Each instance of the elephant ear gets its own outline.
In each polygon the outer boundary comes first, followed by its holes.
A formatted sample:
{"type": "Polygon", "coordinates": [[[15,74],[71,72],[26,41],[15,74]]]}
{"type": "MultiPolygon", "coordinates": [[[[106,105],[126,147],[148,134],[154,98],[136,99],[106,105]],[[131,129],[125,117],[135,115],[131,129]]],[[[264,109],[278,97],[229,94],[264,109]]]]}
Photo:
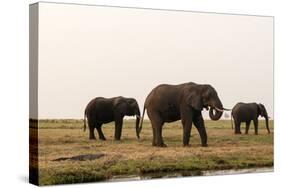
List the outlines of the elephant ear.
{"type": "Polygon", "coordinates": [[[118,100],[114,101],[114,108],[116,111],[117,112],[123,113],[121,114],[124,115],[126,114],[127,106],[128,105],[126,101],[121,99],[116,99],[118,100]]]}
{"type": "Polygon", "coordinates": [[[263,104],[259,103],[258,106],[258,114],[262,116],[265,116],[265,108],[263,104]]]}
{"type": "Polygon", "coordinates": [[[196,92],[196,90],[194,89],[190,90],[188,90],[184,91],[184,95],[186,99],[186,103],[190,106],[196,110],[201,111],[203,110],[203,105],[202,98],[200,94],[201,93],[196,92]]]}
{"type": "Polygon", "coordinates": [[[257,104],[257,112],[259,116],[261,113],[261,108],[259,104],[257,104]]]}
{"type": "Polygon", "coordinates": [[[212,93],[213,92],[214,92],[211,86],[209,85],[203,85],[202,88],[202,98],[205,98],[206,99],[210,97],[212,93]]]}

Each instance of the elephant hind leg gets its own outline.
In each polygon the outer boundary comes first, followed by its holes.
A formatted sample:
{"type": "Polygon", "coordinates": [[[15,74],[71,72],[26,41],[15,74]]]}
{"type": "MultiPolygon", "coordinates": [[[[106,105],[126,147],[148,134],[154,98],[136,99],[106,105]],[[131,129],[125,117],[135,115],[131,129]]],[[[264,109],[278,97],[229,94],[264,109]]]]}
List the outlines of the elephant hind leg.
{"type": "Polygon", "coordinates": [[[152,146],[157,146],[156,143],[156,129],[152,127],[153,135],[152,146]]]}
{"type": "Polygon", "coordinates": [[[162,147],[167,147],[166,143],[165,145],[164,143],[162,135],[162,127],[164,123],[161,118],[157,113],[154,112],[150,112],[148,109],[148,113],[147,111],[149,118],[150,118],[153,131],[153,139],[152,144],[153,146],[162,147]]]}
{"type": "Polygon", "coordinates": [[[89,139],[97,140],[96,139],[94,132],[95,127],[91,126],[89,126],[89,139]]]}
{"type": "Polygon", "coordinates": [[[89,134],[89,139],[93,139],[96,140],[95,134],[94,133],[95,125],[95,121],[93,117],[92,116],[88,116],[87,118],[88,120],[89,134]]]}
{"type": "Polygon", "coordinates": [[[101,125],[99,125],[98,124],[97,129],[99,135],[99,139],[102,140],[106,140],[106,139],[102,131],[101,125]]]}
{"type": "Polygon", "coordinates": [[[160,126],[157,126],[156,129],[156,145],[160,147],[166,147],[168,146],[164,143],[162,135],[162,131],[163,123],[160,123],[160,126]]]}
{"type": "Polygon", "coordinates": [[[241,122],[236,119],[234,119],[235,129],[235,134],[241,134],[240,125],[241,127],[241,122]]]}

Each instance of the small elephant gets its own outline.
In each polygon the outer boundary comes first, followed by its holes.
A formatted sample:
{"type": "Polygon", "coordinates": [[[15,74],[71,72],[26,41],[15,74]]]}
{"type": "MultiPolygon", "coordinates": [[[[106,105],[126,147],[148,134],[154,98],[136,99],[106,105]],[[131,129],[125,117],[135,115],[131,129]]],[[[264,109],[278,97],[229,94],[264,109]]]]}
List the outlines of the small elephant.
{"type": "Polygon", "coordinates": [[[201,138],[201,142],[202,146],[207,146],[207,134],[205,128],[204,120],[202,116],[201,112],[204,108],[209,109],[210,106],[209,116],[213,120],[219,120],[223,113],[224,108],[221,102],[215,89],[210,85],[203,85],[190,82],[185,84],[174,85],[162,84],[153,89],[147,97],[145,101],[140,127],[139,133],[140,133],[142,126],[143,119],[146,108],[147,109],[147,113],[152,125],[153,133],[153,138],[152,145],[160,147],[166,147],[163,141],[162,134],[162,128],[165,122],[173,122],[181,119],[183,127],[183,146],[189,145],[190,135],[192,124],[193,123],[197,129],[199,133],[201,138]]]}
{"type": "MultiPolygon", "coordinates": [[[[268,123],[268,116],[267,111],[264,105],[263,104],[251,103],[244,103],[240,102],[235,105],[232,110],[231,117],[233,117],[235,126],[235,134],[241,134],[240,127],[242,122],[244,122],[246,123],[246,127],[245,134],[248,134],[248,132],[250,125],[251,121],[255,122],[254,123],[255,133],[257,136],[258,132],[258,117],[260,116],[265,118],[266,122],[266,127],[269,134],[270,132],[270,131],[268,123]]],[[[232,119],[231,122],[232,124],[232,119]]]]}
{"type": "Polygon", "coordinates": [[[86,117],[88,121],[89,131],[89,139],[96,139],[95,137],[94,130],[97,129],[99,135],[99,139],[106,140],[101,128],[103,124],[108,123],[114,121],[115,123],[115,140],[120,140],[122,131],[123,121],[124,116],[132,116],[136,115],[136,129],[137,137],[139,137],[138,133],[138,129],[140,118],[140,112],[139,107],[137,101],[133,98],[127,98],[120,96],[119,97],[109,98],[97,97],[90,101],[86,107],[84,115],[84,132],[86,129],[86,117]]]}

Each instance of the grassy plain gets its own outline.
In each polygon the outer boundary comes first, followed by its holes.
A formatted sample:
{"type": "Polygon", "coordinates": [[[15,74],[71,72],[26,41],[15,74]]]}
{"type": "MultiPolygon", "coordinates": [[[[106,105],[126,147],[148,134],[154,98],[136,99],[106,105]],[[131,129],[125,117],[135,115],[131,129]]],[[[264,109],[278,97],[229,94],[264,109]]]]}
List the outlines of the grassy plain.
{"type": "MultiPolygon", "coordinates": [[[[164,125],[163,134],[164,141],[169,147],[163,148],[152,147],[151,143],[152,137],[152,132],[149,120],[144,122],[143,128],[141,134],[141,139],[137,141],[134,124],[134,121],[130,120],[124,121],[122,136],[120,141],[114,141],[114,125],[111,123],[102,126],[107,141],[93,140],[88,140],[89,131],[83,132],[82,128],[83,126],[82,120],[40,120],[38,132],[39,136],[39,184],[43,185],[67,183],[74,183],[98,181],[103,181],[119,175],[123,176],[153,174],[157,177],[157,173],[166,172],[164,173],[185,172],[183,175],[191,175],[187,172],[197,172],[199,176],[201,171],[210,170],[235,169],[262,167],[273,167],[273,121],[270,121],[271,134],[267,134],[264,124],[264,121],[260,121],[259,130],[259,135],[254,135],[253,125],[252,124],[248,135],[234,135],[231,126],[230,121],[225,120],[215,121],[205,121],[208,137],[208,147],[201,147],[199,135],[195,127],[192,130],[190,142],[191,146],[187,147],[182,147],[182,127],[180,121],[164,125]],[[62,157],[69,157],[86,154],[99,154],[101,153],[106,155],[95,160],[75,161],[71,160],[57,161],[52,161],[62,157]]],[[[245,125],[243,124],[241,130],[244,132],[245,125]]],[[[95,132],[97,139],[98,134],[95,132]]]]}

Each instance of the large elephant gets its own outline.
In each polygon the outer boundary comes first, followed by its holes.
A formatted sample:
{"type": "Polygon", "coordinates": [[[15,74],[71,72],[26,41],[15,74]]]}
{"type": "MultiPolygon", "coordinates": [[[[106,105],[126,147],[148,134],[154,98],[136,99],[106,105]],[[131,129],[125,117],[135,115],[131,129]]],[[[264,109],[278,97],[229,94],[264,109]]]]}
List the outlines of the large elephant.
{"type": "Polygon", "coordinates": [[[99,135],[99,139],[106,140],[101,128],[103,124],[108,123],[114,121],[115,123],[115,140],[120,140],[122,131],[123,121],[124,116],[132,116],[136,115],[136,129],[137,137],[139,137],[138,133],[138,129],[140,118],[140,112],[139,107],[137,101],[133,98],[127,98],[119,96],[120,97],[109,98],[97,97],[90,101],[86,107],[84,115],[84,132],[86,129],[86,117],[88,121],[89,131],[89,139],[96,139],[95,137],[94,130],[97,129],[99,135]]]}
{"type": "Polygon", "coordinates": [[[166,147],[163,141],[162,134],[162,127],[165,122],[173,122],[181,119],[183,127],[183,145],[185,146],[189,145],[190,135],[192,124],[193,123],[197,129],[199,133],[201,138],[201,142],[202,146],[207,146],[207,136],[206,132],[203,118],[201,112],[204,108],[209,109],[210,106],[209,116],[213,120],[219,120],[223,113],[224,108],[221,102],[215,89],[210,85],[202,85],[191,82],[178,85],[172,85],[164,84],[160,85],[153,89],[147,97],[145,101],[139,132],[141,131],[144,114],[146,108],[147,113],[152,125],[153,133],[153,139],[152,144],[153,146],[166,147]]]}
{"type": "Polygon", "coordinates": [[[269,134],[270,132],[270,131],[268,123],[268,116],[267,111],[264,105],[263,104],[251,103],[240,103],[242,102],[238,103],[233,107],[231,115],[233,117],[235,126],[235,134],[241,134],[240,127],[242,122],[244,122],[246,123],[246,127],[245,134],[248,134],[248,132],[250,125],[251,121],[253,121],[254,122],[255,134],[258,134],[258,117],[260,116],[265,118],[266,122],[266,127],[269,134]]]}

